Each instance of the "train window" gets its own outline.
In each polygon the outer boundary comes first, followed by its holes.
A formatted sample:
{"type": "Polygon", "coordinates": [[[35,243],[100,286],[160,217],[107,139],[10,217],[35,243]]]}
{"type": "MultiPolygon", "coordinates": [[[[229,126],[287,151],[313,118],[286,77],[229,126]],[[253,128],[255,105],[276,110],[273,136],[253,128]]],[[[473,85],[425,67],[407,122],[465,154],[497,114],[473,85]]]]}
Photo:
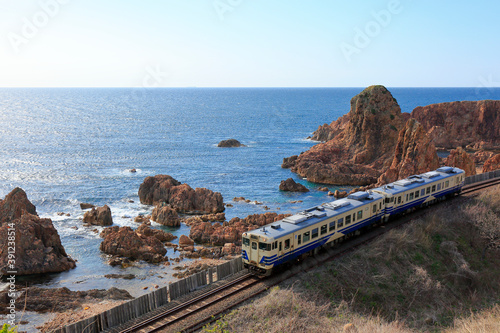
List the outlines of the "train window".
{"type": "Polygon", "coordinates": [[[356,214],[354,214],[356,213],[352,214],[352,222],[355,222],[356,220],[356,214]]]}
{"type": "Polygon", "coordinates": [[[456,179],[457,181],[457,185],[460,181],[460,177],[457,177],[456,179]]]}
{"type": "Polygon", "coordinates": [[[419,198],[419,196],[420,192],[418,191],[416,191],[415,194],[415,198],[419,198]]]}
{"type": "Polygon", "coordinates": [[[377,204],[373,205],[373,208],[372,213],[375,213],[377,209],[377,205],[375,205],[377,204]]]}
{"type": "Polygon", "coordinates": [[[414,194],[412,191],[409,195],[409,200],[413,200],[414,196],[414,194]]]}
{"type": "Polygon", "coordinates": [[[287,250],[290,248],[290,239],[286,239],[288,240],[285,240],[284,245],[284,249],[287,250]]]}
{"type": "Polygon", "coordinates": [[[343,226],[343,220],[345,219],[341,218],[338,220],[338,226],[337,224],[338,228],[339,228],[343,226]]]}
{"type": "Polygon", "coordinates": [[[271,251],[271,244],[267,244],[267,251],[271,251]]]}
{"type": "Polygon", "coordinates": [[[275,250],[278,246],[278,244],[277,240],[274,244],[274,248],[275,250]]]}
{"type": "Polygon", "coordinates": [[[259,250],[261,250],[266,251],[267,249],[267,244],[263,242],[259,242],[259,250]]]}
{"type": "Polygon", "coordinates": [[[396,203],[400,204],[401,202],[401,196],[398,197],[398,202],[396,203]]]}
{"type": "Polygon", "coordinates": [[[310,238],[310,232],[308,231],[309,232],[305,232],[303,235],[303,240],[304,242],[308,242],[310,238]]]}
{"type": "Polygon", "coordinates": [[[283,250],[282,249],[282,242],[279,242],[279,251],[283,250]]]}
{"type": "Polygon", "coordinates": [[[449,181],[448,179],[445,183],[445,187],[448,188],[449,186],[449,181]]]}
{"type": "Polygon", "coordinates": [[[441,184],[437,184],[437,190],[439,191],[441,188],[441,184]]]}
{"type": "Polygon", "coordinates": [[[272,250],[276,249],[275,248],[275,244],[273,241],[272,246],[272,250]]]}
{"type": "Polygon", "coordinates": [[[257,248],[257,243],[256,242],[252,242],[252,249],[256,250],[257,248]]]}
{"type": "Polygon", "coordinates": [[[394,202],[395,200],[394,196],[393,198],[392,196],[390,202],[394,202]]]}
{"type": "Polygon", "coordinates": [[[327,229],[327,225],[323,225],[321,228],[321,235],[326,234],[328,230],[327,229]]]}
{"type": "Polygon", "coordinates": [[[248,246],[250,245],[250,240],[247,238],[243,237],[243,245],[248,246]]]}
{"type": "Polygon", "coordinates": [[[406,194],[406,203],[408,200],[408,194],[406,194]]]}
{"type": "Polygon", "coordinates": [[[426,190],[426,194],[429,194],[430,192],[430,187],[427,187],[426,190]]]}
{"type": "Polygon", "coordinates": [[[351,216],[349,215],[345,217],[345,224],[347,225],[351,223],[351,216]]]}
{"type": "Polygon", "coordinates": [[[301,235],[298,235],[297,240],[298,238],[298,245],[302,244],[301,243],[301,235]]]}
{"type": "Polygon", "coordinates": [[[385,200],[385,203],[389,203],[390,201],[389,197],[388,199],[387,197],[385,200]]]}
{"type": "Polygon", "coordinates": [[[380,202],[379,205],[379,209],[382,209],[382,202],[380,202]]]}
{"type": "Polygon", "coordinates": [[[436,185],[433,185],[432,188],[432,192],[435,192],[436,190],[436,185]]]}
{"type": "Polygon", "coordinates": [[[335,230],[335,224],[336,222],[334,221],[332,222],[330,222],[329,226],[329,230],[330,232],[335,230]]]}
{"type": "Polygon", "coordinates": [[[312,239],[317,238],[318,236],[318,228],[316,228],[312,230],[312,239]]]}
{"type": "Polygon", "coordinates": [[[363,213],[361,210],[357,212],[357,216],[358,220],[361,219],[362,219],[363,213]]]}
{"type": "Polygon", "coordinates": [[[421,192],[421,196],[424,196],[425,194],[425,189],[422,189],[421,192]]]}

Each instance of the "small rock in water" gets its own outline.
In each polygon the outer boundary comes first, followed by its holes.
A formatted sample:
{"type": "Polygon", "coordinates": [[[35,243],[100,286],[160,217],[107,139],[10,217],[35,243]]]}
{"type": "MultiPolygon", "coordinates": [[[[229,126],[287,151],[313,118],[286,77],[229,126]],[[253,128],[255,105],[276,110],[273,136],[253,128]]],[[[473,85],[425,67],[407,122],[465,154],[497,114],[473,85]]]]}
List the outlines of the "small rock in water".
{"type": "Polygon", "coordinates": [[[135,173],[138,171],[134,168],[129,170],[131,173],[135,173]]]}
{"type": "Polygon", "coordinates": [[[141,289],[146,290],[149,288],[146,286],[141,289]]]}
{"type": "Polygon", "coordinates": [[[93,204],[85,203],[80,203],[80,206],[82,210],[94,208],[95,206],[93,204]]]}
{"type": "Polygon", "coordinates": [[[233,205],[229,203],[228,204],[227,202],[226,207],[233,207],[233,205]]]}
{"type": "Polygon", "coordinates": [[[127,200],[128,203],[134,203],[134,200],[128,199],[130,200],[127,200]]]}

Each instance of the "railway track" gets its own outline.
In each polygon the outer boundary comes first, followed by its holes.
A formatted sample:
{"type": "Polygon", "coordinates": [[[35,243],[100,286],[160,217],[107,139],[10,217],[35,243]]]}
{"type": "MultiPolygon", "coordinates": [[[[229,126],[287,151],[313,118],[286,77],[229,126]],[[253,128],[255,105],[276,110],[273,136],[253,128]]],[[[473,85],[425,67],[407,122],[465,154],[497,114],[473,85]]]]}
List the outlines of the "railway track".
{"type": "MultiPolygon", "coordinates": [[[[148,319],[129,327],[115,332],[123,333],[134,332],[194,332],[201,329],[205,325],[216,321],[229,310],[293,276],[312,269],[324,263],[341,257],[369,243],[380,236],[395,228],[399,228],[414,219],[427,214],[428,209],[421,209],[399,218],[354,238],[348,242],[341,243],[334,248],[326,248],[324,253],[308,258],[299,265],[293,265],[287,270],[278,273],[269,278],[264,279],[248,274],[242,276],[210,291],[177,306],[155,315],[148,319]],[[188,319],[198,312],[199,314],[196,318],[188,319]]],[[[500,178],[464,186],[461,194],[467,194],[500,184],[500,178]]]]}

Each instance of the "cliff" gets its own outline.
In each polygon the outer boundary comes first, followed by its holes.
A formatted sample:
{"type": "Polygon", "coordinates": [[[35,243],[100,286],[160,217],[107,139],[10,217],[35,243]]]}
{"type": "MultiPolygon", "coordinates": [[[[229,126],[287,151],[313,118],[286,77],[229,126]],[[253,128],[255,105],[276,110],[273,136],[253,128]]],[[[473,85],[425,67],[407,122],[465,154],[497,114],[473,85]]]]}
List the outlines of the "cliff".
{"type": "Polygon", "coordinates": [[[424,127],[436,147],[451,149],[461,146],[473,149],[500,149],[500,101],[496,100],[483,100],[481,101],[461,101],[446,103],[432,104],[427,106],[415,108],[411,113],[411,117],[417,119],[424,127]]]}
{"type": "Polygon", "coordinates": [[[325,139],[332,138],[328,141],[317,145],[293,159],[286,159],[287,165],[291,166],[291,170],[313,182],[337,184],[364,185],[374,183],[377,179],[391,164],[400,129],[404,126],[410,114],[402,114],[398,103],[385,87],[378,85],[369,87],[351,99],[351,108],[348,114],[329,125],[323,125],[314,133],[313,139],[325,139]]]}

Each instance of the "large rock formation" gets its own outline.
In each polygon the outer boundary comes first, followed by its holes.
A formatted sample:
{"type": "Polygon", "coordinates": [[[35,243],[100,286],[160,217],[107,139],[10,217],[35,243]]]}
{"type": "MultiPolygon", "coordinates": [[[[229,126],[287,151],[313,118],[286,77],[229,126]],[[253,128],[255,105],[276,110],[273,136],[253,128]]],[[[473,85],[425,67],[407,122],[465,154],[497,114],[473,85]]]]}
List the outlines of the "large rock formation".
{"type": "Polygon", "coordinates": [[[471,155],[470,155],[461,147],[456,148],[458,149],[453,149],[448,156],[444,161],[444,165],[449,166],[457,167],[465,171],[465,176],[476,175],[476,169],[474,161],[471,155]]]}
{"type": "Polygon", "coordinates": [[[50,219],[41,219],[37,215],[35,206],[29,201],[25,192],[19,188],[15,188],[12,192],[7,195],[4,200],[0,200],[0,273],[5,274],[9,271],[16,271],[18,275],[36,274],[62,272],[75,267],[76,265],[74,260],[68,257],[62,244],[59,236],[50,219]],[[9,261],[9,248],[13,246],[15,249],[15,264],[11,267],[9,261]],[[15,245],[10,244],[9,242],[15,243],[15,245]]]}
{"type": "Polygon", "coordinates": [[[171,233],[162,230],[156,229],[154,229],[145,224],[141,224],[135,231],[140,237],[143,236],[149,237],[152,236],[156,238],[161,242],[169,242],[177,238],[177,236],[175,236],[171,233]]]}
{"type": "Polygon", "coordinates": [[[289,214],[280,214],[268,212],[263,214],[256,214],[250,215],[243,219],[236,217],[222,224],[218,223],[204,222],[191,226],[189,238],[201,244],[206,244],[216,246],[222,246],[227,243],[233,243],[237,245],[241,245],[241,235],[245,232],[282,219],[291,215],[289,214]]]}
{"type": "Polygon", "coordinates": [[[188,184],[182,184],[170,176],[166,175],[157,175],[153,177],[147,177],[140,186],[138,193],[141,203],[151,205],[168,204],[177,211],[181,213],[216,213],[224,211],[224,207],[222,195],[218,192],[214,192],[204,188],[197,188],[193,190],[188,184]]]}
{"type": "Polygon", "coordinates": [[[320,127],[313,138],[318,139],[330,139],[329,141],[316,145],[306,152],[299,155],[295,161],[288,160],[287,163],[292,165],[291,170],[313,182],[336,184],[364,185],[376,182],[378,178],[391,164],[398,138],[399,131],[409,117],[408,113],[403,115],[399,106],[389,91],[384,86],[370,86],[351,99],[351,109],[349,114],[340,118],[329,126],[320,127]]]}
{"type": "Polygon", "coordinates": [[[436,147],[440,147],[448,149],[452,149],[459,146],[475,149],[500,149],[500,101],[496,100],[483,100],[481,101],[461,101],[446,103],[432,104],[427,106],[415,108],[411,114],[411,116],[419,121],[428,133],[436,147]]]}
{"type": "Polygon", "coordinates": [[[113,223],[112,217],[111,210],[106,204],[105,206],[96,208],[94,207],[89,211],[85,212],[85,213],[83,217],[83,222],[86,223],[93,225],[108,226],[112,225],[113,223]]]}
{"type": "Polygon", "coordinates": [[[108,254],[116,256],[125,257],[134,260],[143,260],[148,262],[157,263],[163,261],[167,251],[162,242],[153,235],[147,235],[147,233],[137,233],[129,227],[112,227],[104,230],[101,234],[104,239],[100,246],[100,250],[108,254]]]}
{"type": "Polygon", "coordinates": [[[291,178],[286,179],[288,180],[282,180],[279,186],[280,191],[300,192],[309,192],[309,190],[303,185],[299,183],[297,183],[291,178]]]}
{"type": "Polygon", "coordinates": [[[393,160],[390,167],[379,179],[379,184],[389,183],[407,177],[411,175],[418,174],[439,168],[439,159],[434,146],[430,140],[421,124],[413,118],[408,120],[404,128],[400,131],[393,160]]]}
{"type": "Polygon", "coordinates": [[[496,154],[487,160],[484,164],[482,172],[487,172],[491,171],[498,170],[500,169],[500,154],[496,154]]]}

